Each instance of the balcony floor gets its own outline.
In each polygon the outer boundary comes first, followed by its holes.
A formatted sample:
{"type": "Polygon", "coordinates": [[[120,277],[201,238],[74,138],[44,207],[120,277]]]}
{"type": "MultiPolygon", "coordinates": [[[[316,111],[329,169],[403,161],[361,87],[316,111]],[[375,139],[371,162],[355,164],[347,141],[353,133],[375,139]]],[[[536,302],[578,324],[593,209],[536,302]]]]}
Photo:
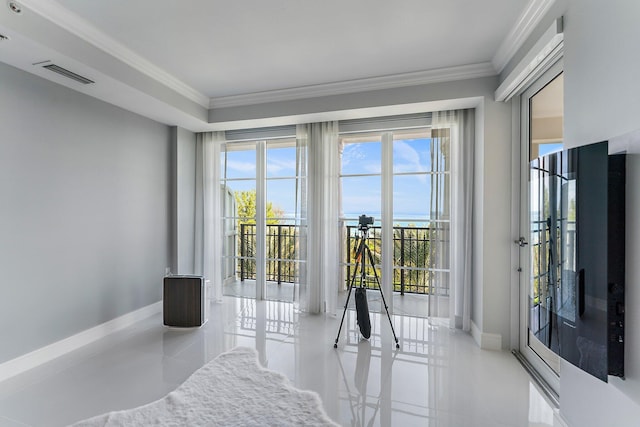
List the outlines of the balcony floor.
{"type": "MultiPolygon", "coordinates": [[[[393,303],[386,294],[384,295],[388,305],[393,313],[417,317],[435,317],[448,318],[449,314],[448,306],[450,301],[448,297],[439,297],[437,301],[433,298],[429,301],[430,295],[406,293],[402,295],[397,292],[393,292],[393,303]]],[[[295,302],[294,287],[293,283],[283,283],[279,285],[275,282],[267,282],[265,299],[270,301],[295,302]]],[[[223,286],[223,295],[247,298],[255,298],[255,280],[247,279],[243,281],[236,281],[223,286]]],[[[367,295],[370,311],[380,312],[382,308],[380,292],[376,290],[368,290],[367,295]]],[[[338,297],[338,306],[340,312],[343,308],[347,295],[347,291],[341,291],[338,297]]],[[[354,308],[354,298],[352,294],[349,303],[349,307],[354,308]]]]}
{"type": "MultiPolygon", "coordinates": [[[[256,298],[256,281],[252,279],[246,279],[243,281],[237,280],[228,284],[223,285],[223,295],[247,298],[256,298]]],[[[294,302],[294,284],[290,283],[280,283],[267,281],[266,290],[266,300],[286,302],[294,302]]]]}

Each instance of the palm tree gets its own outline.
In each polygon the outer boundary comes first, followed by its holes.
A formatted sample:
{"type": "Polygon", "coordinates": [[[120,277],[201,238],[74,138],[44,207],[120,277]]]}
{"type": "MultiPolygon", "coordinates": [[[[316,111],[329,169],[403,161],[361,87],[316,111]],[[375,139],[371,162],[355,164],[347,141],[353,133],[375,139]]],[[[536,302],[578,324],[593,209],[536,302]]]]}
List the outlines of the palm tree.
{"type": "MultiPolygon", "coordinates": [[[[256,222],[256,189],[241,191],[234,191],[236,206],[237,226],[240,231],[238,235],[238,246],[240,254],[238,254],[246,259],[239,259],[240,264],[238,267],[243,274],[243,278],[251,278],[255,276],[255,268],[256,230],[255,226],[256,222]]],[[[271,202],[267,202],[266,209],[267,226],[279,224],[281,218],[284,214],[283,210],[275,205],[271,202]]],[[[275,253],[268,253],[267,258],[274,258],[277,253],[277,248],[275,248],[275,253]]],[[[274,270],[273,261],[268,264],[268,271],[274,270]]],[[[275,247],[269,241],[267,245],[268,250],[275,247]]]]}
{"type": "Polygon", "coordinates": [[[408,270],[402,269],[402,267],[425,268],[429,267],[430,251],[431,246],[429,239],[428,228],[416,228],[414,224],[410,224],[406,227],[402,227],[398,225],[394,226],[394,265],[401,267],[394,269],[394,290],[398,291],[402,291],[402,284],[405,284],[404,291],[425,293],[428,282],[428,275],[426,271],[408,270]]]}

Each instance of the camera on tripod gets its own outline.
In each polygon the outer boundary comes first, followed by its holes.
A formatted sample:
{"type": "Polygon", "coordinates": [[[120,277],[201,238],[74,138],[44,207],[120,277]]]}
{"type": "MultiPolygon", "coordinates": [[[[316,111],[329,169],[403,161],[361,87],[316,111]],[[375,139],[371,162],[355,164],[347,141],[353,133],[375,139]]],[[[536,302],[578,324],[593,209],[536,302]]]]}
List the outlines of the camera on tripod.
{"type": "Polygon", "coordinates": [[[372,226],[374,222],[374,218],[370,216],[367,216],[363,214],[359,216],[359,222],[358,229],[361,230],[367,230],[372,226]]]}
{"type": "Polygon", "coordinates": [[[338,341],[340,336],[352,291],[355,287],[355,303],[357,324],[364,338],[369,339],[371,335],[371,323],[369,313],[367,298],[367,288],[365,285],[365,280],[368,274],[372,272],[386,312],[396,345],[396,349],[400,348],[382,289],[371,250],[366,243],[368,231],[374,222],[374,217],[363,215],[359,215],[359,221],[358,230],[362,233],[357,242],[357,249],[354,256],[355,266],[349,283],[348,294],[346,299],[341,321],[334,344],[334,348],[337,348],[338,341]],[[356,286],[356,278],[359,270],[360,276],[359,286],[356,286]]]}

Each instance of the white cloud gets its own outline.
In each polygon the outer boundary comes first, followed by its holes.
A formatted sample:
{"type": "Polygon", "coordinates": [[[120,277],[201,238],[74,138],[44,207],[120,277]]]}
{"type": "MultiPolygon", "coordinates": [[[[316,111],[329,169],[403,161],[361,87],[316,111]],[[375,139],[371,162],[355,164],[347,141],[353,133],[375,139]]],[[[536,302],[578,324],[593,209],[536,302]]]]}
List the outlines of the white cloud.
{"type": "Polygon", "coordinates": [[[238,161],[228,160],[227,163],[227,169],[245,173],[250,172],[254,172],[254,176],[255,174],[256,167],[255,163],[249,162],[242,162],[238,161]]]}
{"type": "Polygon", "coordinates": [[[412,146],[401,140],[396,140],[393,145],[394,165],[394,172],[425,172],[425,165],[421,162],[421,158],[426,156],[426,152],[420,153],[412,146]]]}
{"type": "Polygon", "coordinates": [[[296,163],[294,159],[275,159],[273,158],[268,160],[267,169],[269,174],[273,174],[284,175],[282,172],[285,171],[291,171],[287,175],[291,176],[295,176],[296,168],[296,163]]]}
{"type": "Polygon", "coordinates": [[[355,144],[349,144],[345,145],[342,155],[342,162],[343,168],[347,166],[352,162],[365,159],[365,153],[363,149],[362,144],[357,143],[355,144]]]}

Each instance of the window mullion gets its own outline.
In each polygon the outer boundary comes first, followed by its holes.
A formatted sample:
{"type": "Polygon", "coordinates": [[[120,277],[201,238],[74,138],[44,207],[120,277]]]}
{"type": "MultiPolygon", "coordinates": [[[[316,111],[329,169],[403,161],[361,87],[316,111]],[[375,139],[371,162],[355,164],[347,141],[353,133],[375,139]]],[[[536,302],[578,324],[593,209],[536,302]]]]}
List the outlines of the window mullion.
{"type": "Polygon", "coordinates": [[[262,300],[265,298],[266,278],[266,140],[256,142],[256,240],[256,300],[262,300]]]}
{"type": "Polygon", "coordinates": [[[393,291],[392,287],[393,279],[393,132],[386,132],[382,134],[381,176],[382,196],[381,240],[382,244],[381,251],[381,259],[382,271],[380,284],[390,311],[393,309],[393,291]]]}

